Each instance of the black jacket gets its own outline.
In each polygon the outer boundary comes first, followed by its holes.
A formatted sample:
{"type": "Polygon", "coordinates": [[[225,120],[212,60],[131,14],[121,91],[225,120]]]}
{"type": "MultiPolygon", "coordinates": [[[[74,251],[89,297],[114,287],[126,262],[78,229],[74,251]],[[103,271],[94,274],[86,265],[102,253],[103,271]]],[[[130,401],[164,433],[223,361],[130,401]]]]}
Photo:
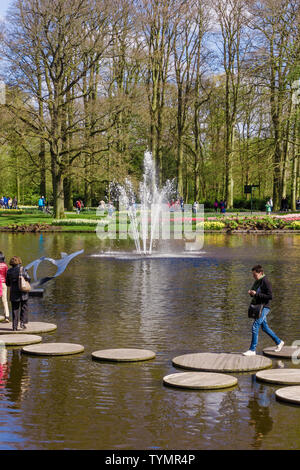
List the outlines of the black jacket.
{"type": "Polygon", "coordinates": [[[256,304],[264,304],[265,307],[270,307],[270,303],[269,305],[270,300],[272,300],[272,286],[270,282],[266,276],[264,276],[261,280],[260,284],[257,290],[256,289],[256,294],[253,298],[254,302],[250,302],[256,304]]]}
{"type": "MultiPolygon", "coordinates": [[[[6,277],[6,285],[10,287],[10,300],[13,302],[23,301],[28,300],[29,296],[28,292],[23,292],[19,290],[19,276],[21,265],[18,265],[8,269],[6,277]]],[[[25,279],[30,282],[30,276],[29,276],[27,271],[23,268],[23,272],[24,276],[25,279]]]]}

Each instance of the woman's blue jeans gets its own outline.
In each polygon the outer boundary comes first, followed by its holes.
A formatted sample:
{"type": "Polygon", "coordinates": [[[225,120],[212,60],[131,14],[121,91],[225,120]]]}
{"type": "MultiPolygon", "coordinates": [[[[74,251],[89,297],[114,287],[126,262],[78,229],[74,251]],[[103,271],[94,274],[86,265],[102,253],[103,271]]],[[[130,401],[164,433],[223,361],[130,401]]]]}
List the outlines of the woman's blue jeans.
{"type": "Polygon", "coordinates": [[[273,331],[268,326],[266,318],[270,310],[268,307],[264,307],[261,314],[260,318],[256,319],[253,323],[252,330],[252,340],[250,348],[250,350],[255,351],[257,346],[258,340],[258,336],[260,327],[261,327],[263,331],[271,337],[276,344],[277,346],[281,341],[273,331]]]}

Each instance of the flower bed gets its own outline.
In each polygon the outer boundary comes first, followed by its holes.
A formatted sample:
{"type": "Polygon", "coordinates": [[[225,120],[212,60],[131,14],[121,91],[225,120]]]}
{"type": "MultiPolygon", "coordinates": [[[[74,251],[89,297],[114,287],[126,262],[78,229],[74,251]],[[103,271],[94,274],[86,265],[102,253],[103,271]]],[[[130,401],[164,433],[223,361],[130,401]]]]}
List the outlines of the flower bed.
{"type": "Polygon", "coordinates": [[[53,219],[52,224],[52,225],[57,226],[76,226],[80,225],[89,226],[95,226],[99,224],[102,225],[107,225],[107,220],[95,219],[53,219]]]}
{"type": "MultiPolygon", "coordinates": [[[[233,231],[261,231],[284,230],[300,230],[300,219],[284,217],[266,216],[264,217],[225,217],[216,219],[212,217],[208,219],[204,222],[204,230],[223,230],[228,232],[233,231]]],[[[196,225],[200,227],[200,223],[196,225]]]]}
{"type": "Polygon", "coordinates": [[[277,215],[273,217],[279,218],[286,221],[300,221],[300,214],[288,214],[284,215],[277,215]]]}

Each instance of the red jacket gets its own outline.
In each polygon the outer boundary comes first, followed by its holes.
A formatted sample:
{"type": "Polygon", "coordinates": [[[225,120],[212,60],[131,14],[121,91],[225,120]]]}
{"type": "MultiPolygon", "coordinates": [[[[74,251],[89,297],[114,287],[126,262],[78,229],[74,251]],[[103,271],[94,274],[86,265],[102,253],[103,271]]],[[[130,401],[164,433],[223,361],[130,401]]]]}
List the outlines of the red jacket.
{"type": "Polygon", "coordinates": [[[0,284],[5,283],[6,281],[6,276],[8,268],[8,267],[5,262],[0,262],[0,284]]]}

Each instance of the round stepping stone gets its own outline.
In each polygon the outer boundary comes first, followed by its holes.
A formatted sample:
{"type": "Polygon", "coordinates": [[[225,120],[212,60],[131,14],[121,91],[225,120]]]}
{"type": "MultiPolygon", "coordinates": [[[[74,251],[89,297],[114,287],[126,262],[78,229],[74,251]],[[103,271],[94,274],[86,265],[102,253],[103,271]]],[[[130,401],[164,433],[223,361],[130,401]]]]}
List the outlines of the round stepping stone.
{"type": "Polygon", "coordinates": [[[295,385],[300,384],[300,369],[273,369],[269,370],[261,371],[256,373],[256,377],[260,380],[266,382],[280,384],[291,385],[295,385]]]}
{"type": "Polygon", "coordinates": [[[241,354],[227,353],[194,353],[175,357],[172,362],[176,366],[187,369],[224,372],[244,372],[264,369],[272,367],[272,361],[266,357],[258,355],[252,356],[245,356],[241,354]]]}
{"type": "Polygon", "coordinates": [[[57,327],[55,324],[39,322],[31,322],[27,323],[26,327],[28,327],[24,330],[20,330],[22,329],[15,331],[12,330],[12,324],[11,322],[9,323],[1,323],[0,326],[0,340],[2,334],[40,334],[49,332],[53,331],[57,329],[57,327]]]}
{"type": "Polygon", "coordinates": [[[0,315],[0,322],[4,321],[5,317],[0,315]]]}
{"type": "Polygon", "coordinates": [[[295,359],[300,357],[300,347],[298,346],[283,346],[283,348],[278,352],[275,351],[276,346],[272,347],[264,348],[263,352],[266,356],[275,357],[285,358],[290,359],[295,358],[295,359]]]}
{"type": "Polygon", "coordinates": [[[157,355],[153,351],[140,349],[129,349],[123,348],[125,349],[113,349],[101,350],[93,352],[92,355],[93,358],[99,360],[119,362],[126,362],[143,361],[152,359],[157,355]]]}
{"type": "Polygon", "coordinates": [[[281,400],[295,404],[300,404],[300,386],[289,386],[291,387],[287,387],[281,388],[275,391],[276,399],[277,397],[280,401],[281,400]]]}
{"type": "Polygon", "coordinates": [[[12,335],[14,334],[6,335],[4,334],[0,336],[0,345],[3,344],[6,346],[21,346],[33,344],[38,343],[42,341],[42,337],[35,335],[24,334],[20,334],[12,335]]]}
{"type": "Polygon", "coordinates": [[[163,382],[168,385],[180,388],[191,389],[219,389],[224,388],[231,387],[236,385],[238,381],[235,377],[228,375],[219,373],[203,372],[186,372],[184,373],[177,373],[166,376],[163,378],[163,382]]]}
{"type": "Polygon", "coordinates": [[[51,356],[62,355],[70,355],[80,353],[84,351],[84,347],[78,344],[64,343],[44,343],[38,345],[26,346],[22,348],[22,352],[35,355],[51,356]]]}

